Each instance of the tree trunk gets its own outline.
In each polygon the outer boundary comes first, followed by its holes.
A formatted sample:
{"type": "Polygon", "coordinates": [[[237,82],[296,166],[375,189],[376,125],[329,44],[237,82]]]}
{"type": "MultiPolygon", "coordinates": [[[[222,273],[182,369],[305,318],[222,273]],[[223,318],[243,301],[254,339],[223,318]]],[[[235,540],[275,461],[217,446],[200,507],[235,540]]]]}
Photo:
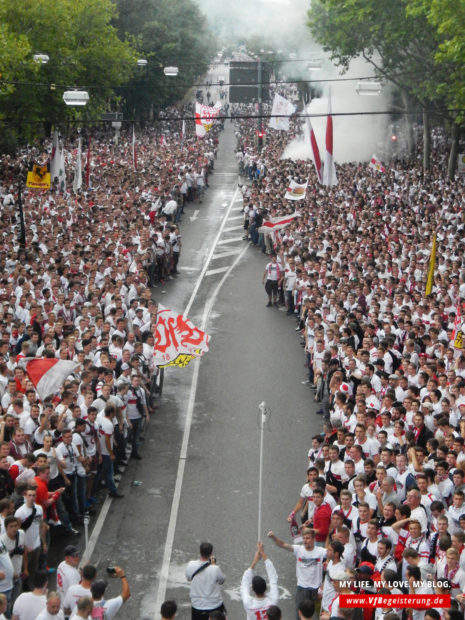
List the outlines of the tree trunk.
{"type": "Polygon", "coordinates": [[[423,113],[423,169],[425,173],[429,170],[430,162],[430,157],[431,143],[430,136],[431,138],[430,127],[430,120],[428,111],[424,108],[423,113]]]}
{"type": "Polygon", "coordinates": [[[448,167],[448,177],[451,181],[454,179],[456,170],[459,142],[459,128],[457,124],[453,122],[451,133],[451,143],[449,156],[448,167]]]}

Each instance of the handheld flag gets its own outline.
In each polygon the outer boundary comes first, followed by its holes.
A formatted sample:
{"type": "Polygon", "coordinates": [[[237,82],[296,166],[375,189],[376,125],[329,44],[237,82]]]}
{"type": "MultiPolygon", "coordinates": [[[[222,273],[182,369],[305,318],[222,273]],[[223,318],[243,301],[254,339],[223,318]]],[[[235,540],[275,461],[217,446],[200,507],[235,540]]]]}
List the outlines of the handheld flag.
{"type": "Polygon", "coordinates": [[[38,189],[40,190],[49,189],[51,184],[50,166],[49,162],[44,164],[33,162],[29,163],[29,167],[27,175],[26,186],[31,189],[38,189]]]}
{"type": "Polygon", "coordinates": [[[373,155],[370,161],[369,166],[371,168],[379,172],[385,173],[385,169],[384,167],[375,155],[373,155]]]}
{"type": "Polygon", "coordinates": [[[91,139],[89,135],[88,142],[87,154],[86,173],[86,187],[89,187],[90,173],[90,168],[91,148],[91,139]]]}
{"type": "Polygon", "coordinates": [[[76,161],[75,168],[73,184],[73,190],[76,194],[82,185],[82,166],[81,143],[81,138],[79,138],[78,145],[78,149],[76,157],[76,161]]]}
{"type": "Polygon", "coordinates": [[[338,183],[333,154],[333,127],[331,103],[331,93],[329,90],[328,101],[328,112],[326,130],[326,138],[325,142],[326,144],[325,159],[323,175],[323,184],[331,186],[338,183]]]}
{"type": "Polygon", "coordinates": [[[59,191],[64,192],[66,192],[66,179],[65,162],[64,149],[63,147],[60,151],[60,162],[58,178],[58,185],[59,191]]]}
{"type": "Polygon", "coordinates": [[[288,216],[272,218],[263,222],[263,224],[258,230],[259,233],[273,233],[279,231],[287,226],[292,222],[294,218],[299,217],[299,213],[295,213],[288,216]]]}
{"type": "Polygon", "coordinates": [[[35,387],[40,399],[43,400],[52,395],[61,387],[66,379],[79,365],[77,362],[55,358],[35,358],[27,357],[19,360],[18,364],[24,369],[35,387]]]}
{"type": "Polygon", "coordinates": [[[58,132],[55,130],[53,133],[52,144],[52,148],[50,160],[50,167],[51,181],[55,182],[59,175],[60,165],[60,152],[59,145],[58,132]]]}
{"type": "Polygon", "coordinates": [[[436,257],[436,233],[434,233],[433,238],[429,264],[427,281],[426,285],[425,294],[427,296],[431,294],[433,285],[436,257]]]}
{"type": "Polygon", "coordinates": [[[213,125],[215,120],[218,115],[221,108],[221,104],[219,103],[215,104],[215,106],[209,106],[203,105],[196,101],[195,116],[195,120],[196,134],[198,138],[203,138],[213,125]]]}
{"type": "Polygon", "coordinates": [[[305,184],[299,184],[292,180],[290,183],[285,195],[285,198],[291,200],[302,200],[305,198],[306,190],[308,184],[308,180],[305,184]]]}
{"type": "Polygon", "coordinates": [[[274,98],[271,115],[269,123],[270,128],[277,130],[289,131],[289,117],[295,112],[296,108],[293,104],[283,97],[276,93],[274,98]]]}
{"type": "Polygon", "coordinates": [[[155,328],[155,343],[153,352],[154,364],[159,368],[163,368],[169,366],[177,366],[183,368],[193,359],[200,357],[209,350],[209,342],[210,338],[205,332],[194,326],[190,320],[179,314],[161,305],[158,306],[157,322],[155,328]]]}

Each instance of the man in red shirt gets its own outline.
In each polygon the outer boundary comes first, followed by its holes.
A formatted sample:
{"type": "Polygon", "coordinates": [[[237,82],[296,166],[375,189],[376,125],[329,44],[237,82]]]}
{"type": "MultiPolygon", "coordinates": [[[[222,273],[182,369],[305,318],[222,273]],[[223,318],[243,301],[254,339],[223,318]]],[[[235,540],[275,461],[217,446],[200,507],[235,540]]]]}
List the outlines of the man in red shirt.
{"type": "Polygon", "coordinates": [[[53,510],[56,510],[54,505],[59,496],[63,493],[65,487],[63,487],[51,493],[48,489],[48,484],[50,476],[50,466],[47,464],[38,466],[37,471],[37,475],[34,479],[37,484],[36,497],[36,503],[42,506],[45,517],[49,507],[53,505],[53,510]]]}
{"type": "Polygon", "coordinates": [[[308,520],[304,525],[307,527],[312,527],[315,532],[315,544],[318,546],[325,546],[326,540],[329,530],[331,519],[331,507],[324,500],[324,491],[320,488],[316,487],[313,492],[313,500],[315,507],[312,526],[308,520]]]}

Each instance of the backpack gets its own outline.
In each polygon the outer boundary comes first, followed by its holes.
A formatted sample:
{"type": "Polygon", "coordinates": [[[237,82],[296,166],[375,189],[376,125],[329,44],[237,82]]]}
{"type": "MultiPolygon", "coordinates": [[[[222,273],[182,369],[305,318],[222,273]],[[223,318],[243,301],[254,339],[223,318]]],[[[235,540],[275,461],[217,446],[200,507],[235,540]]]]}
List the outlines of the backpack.
{"type": "Polygon", "coordinates": [[[103,605],[104,607],[105,602],[104,601],[100,601],[96,603],[94,601],[94,606],[90,616],[90,618],[98,620],[105,620],[106,616],[105,611],[103,605]]]}

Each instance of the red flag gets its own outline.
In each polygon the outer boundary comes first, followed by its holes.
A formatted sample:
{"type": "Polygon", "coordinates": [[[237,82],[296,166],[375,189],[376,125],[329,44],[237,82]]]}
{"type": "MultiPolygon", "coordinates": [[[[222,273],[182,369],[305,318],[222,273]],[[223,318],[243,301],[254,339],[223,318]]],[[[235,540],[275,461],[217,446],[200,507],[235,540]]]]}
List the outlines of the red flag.
{"type": "Polygon", "coordinates": [[[385,169],[384,167],[380,161],[376,156],[377,155],[373,155],[370,161],[369,166],[371,168],[379,172],[385,173],[385,169]]]}
{"type": "Polygon", "coordinates": [[[72,361],[55,358],[35,358],[27,357],[19,360],[18,363],[26,372],[35,387],[40,399],[43,400],[52,395],[61,387],[66,379],[80,364],[72,361]]]}
{"type": "Polygon", "coordinates": [[[337,178],[333,155],[333,129],[331,103],[331,93],[329,90],[328,101],[328,112],[326,130],[326,143],[325,162],[323,176],[323,185],[337,185],[337,178]]]}
{"type": "Polygon", "coordinates": [[[320,184],[322,181],[322,167],[320,155],[318,146],[314,132],[311,123],[310,119],[307,119],[308,121],[309,132],[313,155],[314,163],[320,184]]]}

